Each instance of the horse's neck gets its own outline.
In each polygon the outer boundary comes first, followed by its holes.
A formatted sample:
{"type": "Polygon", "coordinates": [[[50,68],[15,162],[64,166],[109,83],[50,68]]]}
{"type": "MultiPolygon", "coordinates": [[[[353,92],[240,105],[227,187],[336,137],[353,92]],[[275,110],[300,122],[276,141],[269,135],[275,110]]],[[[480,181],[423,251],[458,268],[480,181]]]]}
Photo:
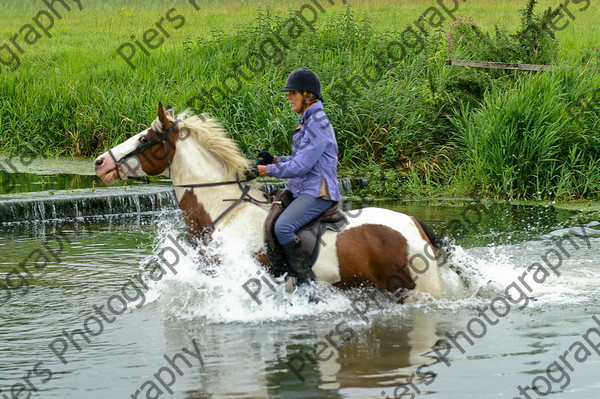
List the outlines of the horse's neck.
{"type": "MultiPolygon", "coordinates": [[[[228,210],[241,196],[242,192],[237,185],[226,185],[228,186],[193,188],[194,189],[176,187],[175,190],[178,201],[183,212],[205,212],[211,223],[217,222],[216,229],[226,232],[229,234],[238,232],[242,235],[242,231],[255,235],[262,229],[262,225],[267,214],[265,209],[257,205],[245,201],[228,210]],[[191,197],[196,201],[196,204],[189,202],[191,197]],[[182,201],[185,197],[186,201],[182,201]]],[[[262,192],[253,188],[250,192],[251,196],[258,199],[262,199],[262,192]]],[[[190,181],[182,184],[190,183],[194,183],[190,181]]],[[[179,184],[173,180],[175,185],[179,184]]]]}
{"type": "MultiPolygon", "coordinates": [[[[175,187],[175,192],[183,212],[202,212],[206,214],[198,216],[204,218],[204,225],[209,217],[211,223],[217,220],[233,203],[241,197],[242,192],[237,184],[230,184],[218,186],[193,188],[175,187]]],[[[182,151],[179,146],[171,166],[171,178],[175,186],[190,184],[220,182],[232,180],[232,176],[226,176],[222,166],[210,155],[201,150],[182,151]]],[[[223,232],[225,237],[236,238],[246,238],[253,246],[262,245],[263,229],[263,224],[267,214],[267,209],[247,202],[242,202],[226,214],[223,218],[219,220],[215,228],[223,232]]],[[[257,199],[263,199],[262,191],[252,188],[248,194],[257,199]]]]}

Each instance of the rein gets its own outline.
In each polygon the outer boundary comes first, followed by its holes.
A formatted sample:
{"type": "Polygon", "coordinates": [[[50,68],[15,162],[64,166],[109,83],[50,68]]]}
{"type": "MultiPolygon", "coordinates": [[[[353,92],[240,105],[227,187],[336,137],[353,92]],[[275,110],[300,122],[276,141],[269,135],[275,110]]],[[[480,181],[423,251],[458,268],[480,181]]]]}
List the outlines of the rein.
{"type": "Polygon", "coordinates": [[[236,175],[236,181],[230,181],[210,183],[195,184],[173,185],[174,187],[193,188],[198,188],[219,186],[226,185],[237,184],[242,194],[238,199],[223,199],[223,201],[235,201],[224,211],[208,226],[204,228],[200,234],[202,238],[215,228],[216,224],[221,220],[236,207],[243,202],[249,202],[257,206],[264,205],[269,205],[270,201],[264,201],[256,199],[249,194],[251,187],[250,185],[243,186],[242,183],[252,181],[248,179],[242,180],[236,175]]]}
{"type": "MultiPolygon", "coordinates": [[[[208,226],[204,228],[200,234],[202,238],[215,228],[216,224],[220,221],[237,206],[243,202],[249,202],[259,206],[270,204],[270,201],[262,201],[252,197],[249,193],[251,186],[247,185],[243,186],[242,183],[248,182],[254,179],[248,179],[240,180],[236,173],[236,180],[230,181],[207,183],[173,185],[173,187],[190,188],[201,188],[237,184],[242,194],[238,199],[223,199],[223,201],[235,201],[224,211],[208,226]]],[[[171,162],[168,149],[166,142],[167,138],[175,131],[178,122],[176,120],[167,132],[160,135],[157,139],[147,142],[124,155],[120,160],[117,160],[111,150],[108,152],[115,163],[115,170],[119,179],[121,179],[119,168],[126,159],[139,154],[145,151],[154,145],[162,142],[165,150],[165,154],[169,169],[169,179],[170,175],[171,162]]],[[[127,176],[128,179],[150,183],[150,181],[147,177],[127,176]]]]}

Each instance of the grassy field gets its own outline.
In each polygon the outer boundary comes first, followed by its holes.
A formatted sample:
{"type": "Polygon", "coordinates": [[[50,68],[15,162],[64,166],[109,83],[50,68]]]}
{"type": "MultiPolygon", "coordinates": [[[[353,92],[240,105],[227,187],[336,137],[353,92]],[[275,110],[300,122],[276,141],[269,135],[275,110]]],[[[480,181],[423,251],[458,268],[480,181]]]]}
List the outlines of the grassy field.
{"type": "MultiPolygon", "coordinates": [[[[175,8],[186,18],[184,26],[168,33],[172,36],[159,48],[151,51],[151,57],[159,57],[182,51],[183,43],[195,40],[199,37],[210,37],[215,31],[231,32],[254,20],[258,10],[269,10],[282,13],[300,8],[306,2],[300,1],[250,0],[241,1],[225,0],[196,0],[198,10],[186,0],[178,0],[170,3],[154,0],[101,1],[97,0],[83,0],[81,12],[74,0],[64,0],[73,10],[64,13],[63,19],[56,21],[50,32],[53,38],[43,37],[34,45],[27,47],[21,57],[25,69],[33,69],[41,67],[57,67],[69,73],[82,73],[105,63],[119,65],[122,61],[114,51],[132,35],[138,37],[162,17],[171,8],[175,8]]],[[[348,1],[360,18],[367,17],[377,29],[386,30],[400,29],[416,20],[428,7],[437,5],[434,1],[410,0],[388,1],[360,0],[348,1]]],[[[600,28],[596,21],[600,11],[600,4],[591,1],[589,8],[582,12],[573,11],[574,18],[564,30],[558,33],[561,45],[561,55],[566,58],[578,55],[582,50],[597,47],[600,36],[600,28]]],[[[497,24],[514,30],[520,19],[519,9],[523,7],[523,0],[470,0],[461,5],[455,15],[472,17],[486,30],[491,32],[497,24]]],[[[38,11],[47,9],[40,0],[23,0],[16,2],[0,1],[0,17],[3,21],[0,30],[0,38],[7,40],[19,31],[24,24],[29,24],[38,11]]],[[[560,2],[553,0],[539,0],[538,9],[558,6],[560,2]]],[[[333,6],[322,0],[327,9],[341,11],[345,7],[341,0],[337,0],[333,6]]]]}
{"type": "MultiPolygon", "coordinates": [[[[425,51],[405,57],[399,65],[391,65],[376,83],[367,86],[360,97],[347,98],[351,93],[339,90],[339,80],[361,75],[375,53],[417,20],[436,1],[410,0],[395,1],[349,0],[350,10],[339,1],[320,0],[324,12],[318,17],[317,31],[298,38],[280,62],[271,62],[231,96],[201,107],[220,118],[248,155],[253,148],[263,147],[286,152],[289,135],[294,119],[282,96],[276,95],[290,70],[305,64],[320,72],[329,101],[325,104],[338,133],[342,171],[379,177],[373,191],[382,195],[469,194],[508,198],[597,197],[600,177],[591,170],[597,153],[584,146],[596,143],[598,126],[595,88],[600,87],[597,75],[563,76],[550,103],[582,111],[577,125],[561,127],[586,139],[566,141],[580,147],[560,148],[522,160],[545,165],[552,156],[558,163],[571,165],[563,157],[570,157],[574,172],[559,171],[553,163],[550,175],[561,174],[566,181],[550,179],[544,188],[539,185],[540,175],[533,169],[512,175],[468,166],[474,163],[502,163],[502,149],[487,149],[463,121],[483,129],[487,120],[476,113],[497,114],[502,105],[485,95],[500,97],[506,93],[521,98],[517,88],[533,75],[526,73],[497,73],[444,66],[443,61],[448,56],[484,57],[479,42],[463,43],[456,53],[447,53],[445,32],[430,31],[425,51]],[[482,158],[482,154],[499,154],[493,159],[482,158]]],[[[238,64],[285,18],[311,1],[205,0],[164,2],[153,0],[81,0],[82,11],[74,0],[63,0],[72,9],[68,11],[54,3],[62,18],[54,18],[53,26],[37,39],[26,25],[35,26],[34,19],[49,23],[39,12],[48,9],[42,1],[24,0],[17,2],[0,1],[0,45],[5,45],[0,54],[0,76],[0,152],[16,154],[91,156],[101,152],[151,123],[158,100],[184,110],[192,97],[212,87],[222,87],[222,79],[238,64]],[[162,44],[154,49],[134,45],[148,29],[164,30],[162,44]],[[135,50],[133,70],[116,51],[122,44],[124,52],[135,50]]],[[[566,29],[557,33],[559,49],[555,64],[582,66],[589,60],[597,69],[600,56],[598,47],[600,5],[594,1],[583,11],[585,3],[569,5],[566,29]]],[[[514,34],[519,28],[525,0],[467,0],[454,15],[472,17],[483,31],[494,37],[496,25],[514,34]]],[[[558,1],[540,0],[536,12],[560,5],[558,1]]],[[[574,115],[552,111],[549,115],[563,123],[574,115]]],[[[531,120],[542,116],[536,114],[532,101],[531,120]]],[[[497,51],[504,51],[504,42],[498,41],[497,51]]],[[[517,125],[513,140],[523,133],[517,125]]],[[[444,30],[448,30],[449,17],[445,19],[444,30]]]]}

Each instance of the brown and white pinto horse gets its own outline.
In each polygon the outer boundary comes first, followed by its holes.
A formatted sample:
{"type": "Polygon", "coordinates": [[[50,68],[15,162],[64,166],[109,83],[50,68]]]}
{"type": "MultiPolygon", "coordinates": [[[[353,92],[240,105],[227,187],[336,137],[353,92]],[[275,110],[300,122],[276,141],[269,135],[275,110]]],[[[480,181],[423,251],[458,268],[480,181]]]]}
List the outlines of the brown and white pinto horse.
{"type": "MultiPolygon", "coordinates": [[[[236,142],[229,137],[217,121],[206,116],[190,116],[184,113],[175,117],[172,109],[165,110],[159,103],[158,117],[148,129],[137,134],[95,159],[96,173],[105,181],[111,183],[120,178],[162,175],[170,177],[188,229],[193,236],[198,236],[209,226],[221,231],[223,239],[230,239],[237,243],[244,243],[239,250],[254,253],[258,261],[268,267],[264,250],[264,236],[263,225],[269,208],[248,202],[242,202],[220,218],[233,202],[223,200],[241,198],[241,187],[235,180],[248,169],[249,161],[242,155],[236,142]],[[192,188],[184,185],[203,185],[192,188]]],[[[404,214],[380,208],[365,208],[347,213],[348,224],[342,232],[325,231],[319,256],[313,268],[316,278],[343,288],[366,284],[386,291],[421,292],[440,298],[441,290],[440,277],[433,247],[420,222],[404,214]]],[[[265,198],[257,187],[250,187],[248,194],[255,198],[265,198]]]]}

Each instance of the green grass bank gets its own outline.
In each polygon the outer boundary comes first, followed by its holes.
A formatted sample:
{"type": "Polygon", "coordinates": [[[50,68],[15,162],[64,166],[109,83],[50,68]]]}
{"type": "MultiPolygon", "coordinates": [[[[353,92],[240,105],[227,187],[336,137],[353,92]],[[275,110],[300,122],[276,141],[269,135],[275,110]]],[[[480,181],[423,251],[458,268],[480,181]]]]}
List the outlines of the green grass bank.
{"type": "Polygon", "coordinates": [[[600,13],[600,4],[571,3],[566,13],[558,1],[486,0],[465,2],[450,16],[436,1],[347,1],[320,1],[315,15],[304,6],[312,2],[241,1],[181,0],[168,4],[157,1],[81,1],[81,11],[74,0],[65,0],[71,10],[59,9],[60,19],[40,1],[28,0],[0,4],[0,44],[9,47],[0,53],[3,64],[0,70],[0,152],[11,154],[94,156],[146,127],[155,116],[156,102],[171,103],[180,111],[191,106],[219,118],[249,157],[255,147],[286,153],[295,118],[279,90],[291,70],[305,65],[317,70],[324,84],[325,106],[338,135],[341,173],[368,176],[374,196],[475,196],[512,199],[557,199],[598,198],[600,191],[599,153],[600,149],[600,76],[593,69],[600,68],[599,29],[595,19],[600,13]],[[554,72],[523,72],[460,68],[444,65],[447,58],[551,64],[560,67],[554,72]],[[44,33],[33,20],[44,9],[54,16],[53,26],[44,33]],[[144,33],[151,29],[159,35],[144,46],[144,33]],[[123,54],[134,54],[127,63],[116,51],[122,46],[123,54]],[[547,28],[550,20],[565,28],[557,31],[547,28]],[[315,23],[303,23],[296,12],[304,9],[303,18],[315,23]],[[563,14],[545,14],[549,6],[563,14]],[[288,21],[292,16],[300,21],[293,27],[288,21]],[[40,37],[26,27],[27,23],[39,31],[40,37]],[[252,54],[261,51],[263,64],[252,54]]]}

